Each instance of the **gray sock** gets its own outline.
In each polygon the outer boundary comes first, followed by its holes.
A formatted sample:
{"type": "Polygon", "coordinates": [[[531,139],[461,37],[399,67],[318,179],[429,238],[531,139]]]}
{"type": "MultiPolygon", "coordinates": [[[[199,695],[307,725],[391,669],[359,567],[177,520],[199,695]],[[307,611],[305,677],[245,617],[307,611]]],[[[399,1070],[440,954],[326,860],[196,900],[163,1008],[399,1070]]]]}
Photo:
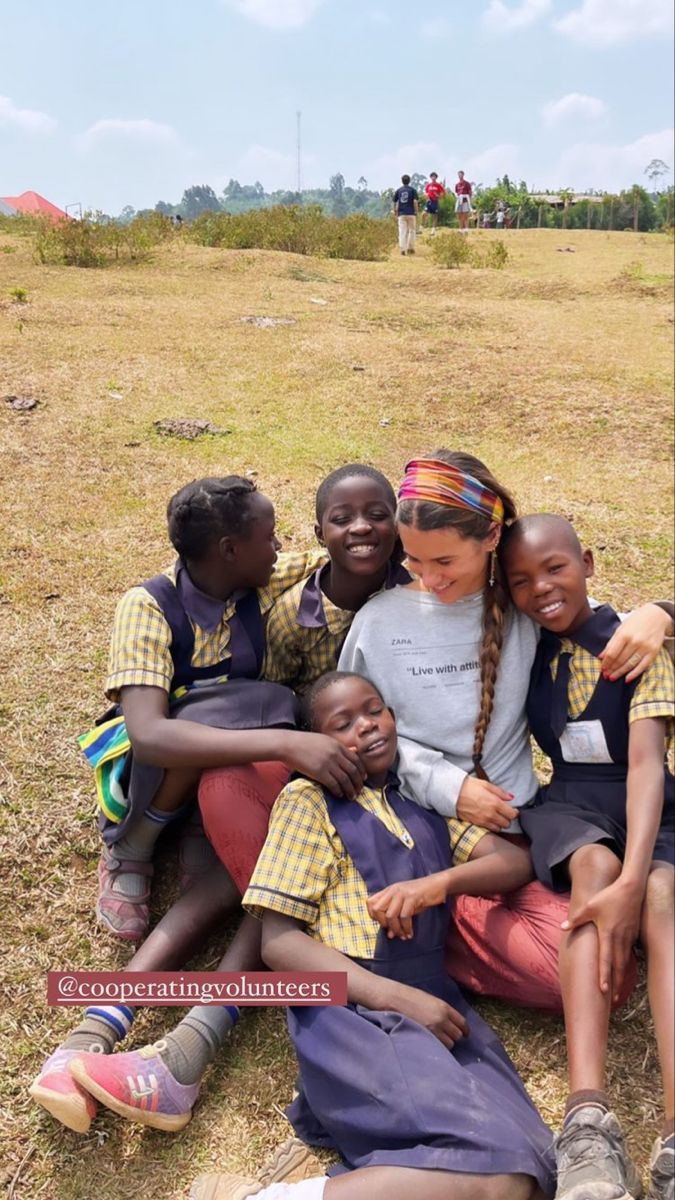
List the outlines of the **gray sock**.
{"type": "Polygon", "coordinates": [[[89,1009],[85,1011],[85,1019],[67,1038],[63,1044],[64,1048],[86,1052],[97,1051],[108,1054],[112,1053],[118,1041],[122,1040],[128,1034],[136,1011],[129,1006],[111,1006],[97,1009],[95,1014],[89,1009]]]}
{"type": "MultiPolygon", "coordinates": [[[[163,829],[185,812],[186,805],[173,812],[163,812],[151,806],[131,828],[128,833],[111,847],[111,852],[118,858],[122,860],[147,863],[152,860],[156,843],[163,829]]],[[[119,874],[112,886],[113,892],[131,898],[142,896],[148,889],[148,876],[139,872],[126,871],[119,874]]]]}
{"type": "Polygon", "coordinates": [[[174,1030],[163,1039],[167,1046],[160,1051],[160,1056],[176,1080],[182,1084],[192,1084],[199,1080],[207,1065],[212,1061],[226,1036],[238,1018],[238,1009],[230,1006],[195,1006],[174,1030]]]}

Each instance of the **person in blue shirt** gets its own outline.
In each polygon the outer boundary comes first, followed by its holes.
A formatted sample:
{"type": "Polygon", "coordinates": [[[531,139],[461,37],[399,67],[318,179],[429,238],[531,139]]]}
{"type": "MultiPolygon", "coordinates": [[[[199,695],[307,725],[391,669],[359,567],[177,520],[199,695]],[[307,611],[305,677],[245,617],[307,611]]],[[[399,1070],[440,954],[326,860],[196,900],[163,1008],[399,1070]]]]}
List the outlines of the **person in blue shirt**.
{"type": "Polygon", "coordinates": [[[417,217],[419,207],[418,194],[415,188],[411,186],[411,181],[408,173],[401,176],[401,186],[395,191],[393,199],[395,215],[398,219],[399,239],[399,247],[402,255],[415,254],[415,248],[417,217]]]}

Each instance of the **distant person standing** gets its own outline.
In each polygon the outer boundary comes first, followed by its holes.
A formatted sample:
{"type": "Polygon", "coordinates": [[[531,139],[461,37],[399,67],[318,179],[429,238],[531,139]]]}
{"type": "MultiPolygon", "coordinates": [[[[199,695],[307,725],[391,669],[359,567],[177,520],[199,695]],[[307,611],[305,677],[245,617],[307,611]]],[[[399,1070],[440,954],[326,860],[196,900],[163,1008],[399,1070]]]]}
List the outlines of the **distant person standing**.
{"type": "Polygon", "coordinates": [[[468,225],[469,217],[472,211],[471,199],[472,195],[472,184],[465,177],[464,172],[460,170],[458,173],[458,181],[454,189],[456,196],[456,206],[455,210],[458,217],[459,227],[461,232],[468,232],[468,225]]]}
{"type": "Polygon", "coordinates": [[[418,195],[416,189],[411,186],[410,177],[407,173],[401,176],[401,185],[394,194],[394,211],[398,221],[400,251],[402,255],[415,253],[417,215],[419,210],[418,195]]]}
{"type": "Polygon", "coordinates": [[[432,232],[437,228],[440,197],[446,194],[446,190],[444,186],[438,182],[438,176],[436,172],[431,172],[429,179],[424,188],[424,192],[427,198],[423,217],[429,217],[431,222],[432,232]]]}

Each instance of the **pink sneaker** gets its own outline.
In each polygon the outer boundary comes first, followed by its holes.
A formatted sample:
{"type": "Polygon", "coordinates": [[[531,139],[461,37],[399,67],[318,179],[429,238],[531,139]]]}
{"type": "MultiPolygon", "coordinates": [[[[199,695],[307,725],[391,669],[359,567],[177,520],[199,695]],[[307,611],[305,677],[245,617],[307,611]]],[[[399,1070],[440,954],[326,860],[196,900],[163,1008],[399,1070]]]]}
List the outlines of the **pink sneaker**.
{"type": "Polygon", "coordinates": [[[153,874],[153,863],[118,859],[111,848],[104,844],[98,866],[99,893],[96,908],[99,923],[110,933],[123,940],[134,943],[142,942],[147,935],[150,918],[149,906],[150,894],[149,882],[144,894],[136,897],[128,897],[112,888],[116,880],[122,873],[132,873],[145,876],[150,880],[153,874]]]}
{"type": "Polygon", "coordinates": [[[185,1127],[191,1119],[193,1106],[199,1093],[200,1083],[182,1085],[173,1076],[159,1055],[166,1043],[160,1041],[136,1051],[116,1053],[111,1055],[79,1054],[70,1065],[73,1078],[93,1096],[111,1110],[131,1121],[165,1131],[177,1131],[185,1127]]]}
{"type": "MultiPolygon", "coordinates": [[[[81,1087],[70,1074],[69,1064],[81,1051],[59,1047],[44,1063],[40,1072],[29,1088],[29,1093],[33,1099],[66,1127],[78,1133],[87,1133],[98,1108],[95,1099],[81,1087]]],[[[91,1053],[88,1057],[103,1057],[91,1053]]]]}

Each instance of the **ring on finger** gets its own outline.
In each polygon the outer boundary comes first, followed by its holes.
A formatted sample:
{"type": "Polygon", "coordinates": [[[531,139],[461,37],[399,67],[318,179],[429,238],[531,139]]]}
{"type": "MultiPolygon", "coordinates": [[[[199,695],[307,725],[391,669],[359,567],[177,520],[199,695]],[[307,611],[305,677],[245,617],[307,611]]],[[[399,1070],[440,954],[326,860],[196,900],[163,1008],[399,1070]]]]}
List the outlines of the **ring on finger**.
{"type": "Polygon", "coordinates": [[[630,666],[634,666],[638,664],[642,656],[636,651],[628,660],[630,666]]]}

